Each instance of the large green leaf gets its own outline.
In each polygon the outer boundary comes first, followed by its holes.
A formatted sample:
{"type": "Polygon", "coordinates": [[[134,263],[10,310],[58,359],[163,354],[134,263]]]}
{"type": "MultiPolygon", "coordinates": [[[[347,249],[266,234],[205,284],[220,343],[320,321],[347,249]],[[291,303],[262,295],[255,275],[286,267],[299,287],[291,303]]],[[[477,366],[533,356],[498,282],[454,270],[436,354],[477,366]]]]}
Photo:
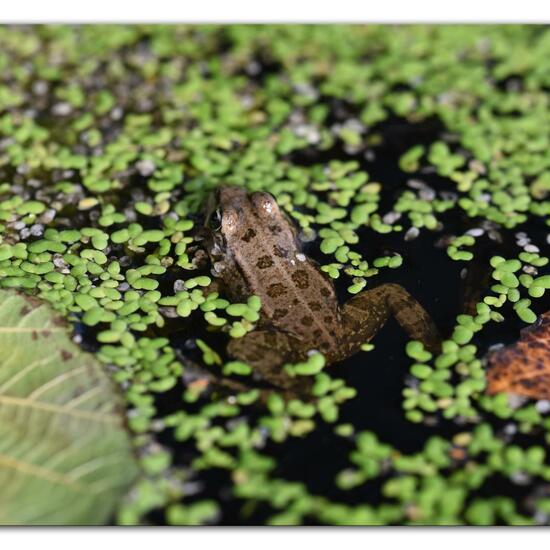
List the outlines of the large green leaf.
{"type": "Polygon", "coordinates": [[[0,291],[0,524],[87,524],[101,524],[107,522],[116,504],[136,475],[137,469],[129,438],[123,424],[124,418],[121,400],[101,366],[91,354],[83,352],[72,340],[66,324],[48,306],[33,298],[12,291],[0,291]]]}

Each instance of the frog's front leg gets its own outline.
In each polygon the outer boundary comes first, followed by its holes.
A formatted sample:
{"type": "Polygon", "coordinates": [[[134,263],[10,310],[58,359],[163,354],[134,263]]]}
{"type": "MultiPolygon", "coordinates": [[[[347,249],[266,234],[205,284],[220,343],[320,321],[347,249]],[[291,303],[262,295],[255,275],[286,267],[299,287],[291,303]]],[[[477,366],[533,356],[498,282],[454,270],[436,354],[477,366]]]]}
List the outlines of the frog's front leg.
{"type": "Polygon", "coordinates": [[[386,322],[391,314],[398,322],[411,338],[422,341],[426,349],[436,353],[440,350],[441,340],[436,326],[428,313],[404,288],[396,284],[385,284],[372,289],[364,291],[349,300],[342,308],[342,316],[344,339],[341,359],[349,356],[356,352],[362,344],[370,340],[386,322]]]}
{"type": "Polygon", "coordinates": [[[288,334],[273,330],[255,330],[240,338],[230,340],[227,349],[229,355],[246,363],[252,368],[254,372],[258,373],[269,383],[279,388],[301,395],[305,389],[303,380],[290,377],[282,368],[285,363],[293,362],[303,359],[299,351],[302,347],[299,340],[288,334]]]}

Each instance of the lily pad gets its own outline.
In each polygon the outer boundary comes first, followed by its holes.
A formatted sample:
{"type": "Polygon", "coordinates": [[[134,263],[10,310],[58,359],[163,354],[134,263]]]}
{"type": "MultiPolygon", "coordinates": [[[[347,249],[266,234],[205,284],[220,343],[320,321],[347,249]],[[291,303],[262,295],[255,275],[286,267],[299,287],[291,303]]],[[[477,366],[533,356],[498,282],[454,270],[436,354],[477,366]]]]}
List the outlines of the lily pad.
{"type": "Polygon", "coordinates": [[[52,309],[38,300],[13,291],[0,291],[0,441],[0,524],[9,525],[103,524],[108,521],[117,503],[135,477],[137,468],[124,422],[122,403],[108,376],[91,354],[83,352],[71,339],[68,327],[52,309]]]}

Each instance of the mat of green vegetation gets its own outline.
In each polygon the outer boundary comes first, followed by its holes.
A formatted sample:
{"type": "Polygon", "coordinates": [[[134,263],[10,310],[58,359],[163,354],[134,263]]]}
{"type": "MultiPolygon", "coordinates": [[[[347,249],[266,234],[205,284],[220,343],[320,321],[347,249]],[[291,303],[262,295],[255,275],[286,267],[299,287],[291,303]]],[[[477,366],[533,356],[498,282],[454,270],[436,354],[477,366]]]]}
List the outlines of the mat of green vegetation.
{"type": "MultiPolygon", "coordinates": [[[[510,325],[515,335],[548,306],[548,244],[550,204],[550,31],[540,26],[102,26],[0,26],[0,287],[18,289],[46,301],[74,326],[75,341],[95,354],[124,393],[129,424],[142,473],[111,521],[123,524],[267,523],[272,524],[546,524],[550,523],[549,402],[486,395],[485,336],[510,325]],[[439,253],[450,266],[484,265],[490,276],[472,313],[458,313],[439,356],[434,357],[415,342],[407,344],[409,374],[400,378],[403,399],[398,413],[408,426],[425,426],[428,434],[417,452],[404,452],[345,415],[348,403],[368,399],[334,369],[305,368],[315,380],[311,401],[285,401],[275,393],[260,407],[258,389],[227,395],[193,383],[198,367],[245,380],[251,376],[245,365],[228,361],[208,337],[218,331],[226,339],[239,337],[253,328],[255,302],[232,309],[223,297],[202,292],[211,278],[194,264],[194,230],[201,224],[200,207],[208,193],[222,182],[271,192],[317,248],[323,270],[351,295],[375,284],[387,273],[407,273],[407,256],[392,250],[377,256],[367,246],[389,236],[404,249],[417,238],[445,237],[422,260],[439,253]],[[281,461],[316,433],[325,433],[342,466],[336,474],[323,475],[323,490],[286,474],[281,461]],[[391,128],[408,128],[407,148],[385,161],[406,183],[368,173],[391,138],[391,128]],[[489,255],[478,253],[478,242],[489,235],[494,244],[489,255]]],[[[367,364],[372,345],[365,345],[360,360],[367,364]]],[[[317,454],[304,460],[323,461],[317,454]]]]}

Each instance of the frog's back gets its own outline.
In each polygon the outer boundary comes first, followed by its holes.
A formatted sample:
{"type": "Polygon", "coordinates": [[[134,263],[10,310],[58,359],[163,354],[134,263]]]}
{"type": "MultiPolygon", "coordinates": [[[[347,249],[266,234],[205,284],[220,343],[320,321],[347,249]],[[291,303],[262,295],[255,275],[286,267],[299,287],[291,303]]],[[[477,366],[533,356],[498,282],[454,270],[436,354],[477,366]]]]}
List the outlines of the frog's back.
{"type": "Polygon", "coordinates": [[[272,196],[263,192],[248,193],[244,188],[223,185],[218,188],[214,205],[216,209],[207,214],[207,224],[216,221],[219,225],[209,231],[209,252],[213,265],[213,275],[222,280],[225,293],[233,300],[241,301],[254,294],[261,298],[262,306],[260,325],[264,328],[270,327],[293,336],[303,343],[304,350],[313,349],[329,352],[337,349],[341,327],[339,308],[332,283],[325,277],[316,264],[302,253],[297,239],[295,226],[280,209],[272,196]]]}
{"type": "Polygon", "coordinates": [[[326,351],[333,349],[337,344],[337,333],[340,326],[338,305],[333,285],[313,261],[303,254],[296,240],[292,224],[278,211],[265,213],[265,207],[259,213],[257,208],[240,213],[239,246],[232,248],[234,263],[238,266],[241,280],[240,287],[249,294],[259,295],[262,302],[262,324],[271,326],[277,330],[290,333],[303,341],[305,346],[326,351]]]}

